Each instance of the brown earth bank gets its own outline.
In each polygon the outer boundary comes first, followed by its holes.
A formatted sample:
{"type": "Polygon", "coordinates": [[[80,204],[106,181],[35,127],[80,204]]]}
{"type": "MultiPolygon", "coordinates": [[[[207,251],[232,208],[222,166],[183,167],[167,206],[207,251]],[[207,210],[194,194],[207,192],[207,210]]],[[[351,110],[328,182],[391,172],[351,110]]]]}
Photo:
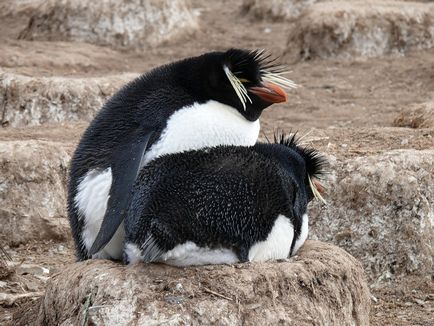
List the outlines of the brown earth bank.
{"type": "MultiPolygon", "coordinates": [[[[296,256],[284,261],[270,263],[225,265],[179,268],[156,264],[124,266],[113,262],[96,260],[78,263],[63,270],[52,278],[47,286],[47,290],[42,300],[36,323],[49,325],[68,324],[82,324],[85,318],[89,324],[129,324],[146,325],[158,323],[201,325],[216,324],[224,325],[286,324],[307,325],[314,322],[344,325],[354,324],[367,326],[371,299],[361,264],[346,252],[332,245],[309,240],[296,256]]],[[[34,322],[34,314],[27,315],[23,311],[24,317],[17,322],[24,325],[34,322]]]]}
{"type": "MultiPolygon", "coordinates": [[[[11,273],[8,278],[1,280],[6,284],[2,286],[2,292],[12,293],[8,298],[9,302],[2,298],[0,309],[0,323],[15,325],[18,321],[27,321],[30,315],[36,319],[41,305],[41,297],[48,281],[50,276],[58,275],[64,268],[68,269],[75,261],[72,241],[59,243],[50,241],[48,242],[35,242],[8,249],[14,262],[19,262],[25,266],[21,270],[11,266],[11,273]],[[42,270],[29,269],[28,265],[44,267],[50,272],[44,275],[42,270]],[[28,293],[34,294],[34,296],[21,296],[28,293]]],[[[376,286],[370,286],[371,298],[371,306],[370,323],[375,326],[390,325],[420,325],[427,326],[432,324],[434,284],[432,280],[405,276],[392,280],[388,280],[376,286]]],[[[205,293],[205,295],[212,295],[212,293],[205,293]]],[[[80,309],[84,307],[82,302],[80,309]]]]}
{"type": "Polygon", "coordinates": [[[49,34],[45,26],[28,25],[40,20],[43,1],[33,0],[19,1],[5,0],[0,3],[0,118],[3,126],[0,130],[0,198],[1,244],[6,253],[0,252],[0,324],[11,322],[26,310],[35,316],[39,313],[39,301],[50,278],[74,262],[73,249],[64,212],[65,185],[68,161],[80,136],[100,105],[128,79],[160,64],[212,50],[223,50],[231,47],[264,48],[282,57],[280,61],[287,64],[292,72],[288,76],[302,87],[290,92],[288,103],[267,109],[262,118],[262,141],[278,130],[298,131],[304,142],[325,154],[331,162],[328,186],[328,209],[315,203],[311,207],[311,237],[337,243],[363,262],[370,285],[372,306],[370,320],[372,325],[432,325],[434,310],[432,254],[433,246],[433,164],[429,162],[434,145],[433,105],[434,99],[434,49],[430,49],[432,5],[425,1],[382,1],[380,10],[367,9],[364,1],[318,1],[285,0],[272,2],[278,6],[298,6],[312,12],[286,18],[279,14],[282,10],[291,14],[294,10],[270,9],[268,1],[213,1],[197,0],[184,2],[198,23],[198,30],[149,47],[145,40],[134,49],[107,42],[108,46],[90,44],[88,39],[71,40],[70,34],[49,34]],[[378,25],[382,14],[388,17],[387,26],[381,24],[381,39],[362,26],[369,18],[378,25]],[[320,26],[327,26],[327,43],[315,43],[315,20],[309,25],[307,17],[313,17],[320,26]],[[355,39],[374,45],[377,57],[372,58],[354,45],[355,39]],[[327,56],[304,55],[307,49],[312,53],[312,45],[324,46],[327,56]],[[357,22],[352,34],[340,34],[353,21],[357,22]],[[319,11],[327,12],[335,21],[321,21],[319,11]],[[302,47],[294,35],[309,36],[302,47]],[[363,189],[364,201],[355,194],[359,189],[363,189]],[[344,15],[347,20],[340,21],[338,15],[344,15]],[[423,46],[416,45],[413,40],[419,40],[423,46]],[[416,25],[423,18],[424,26],[416,25]]]}

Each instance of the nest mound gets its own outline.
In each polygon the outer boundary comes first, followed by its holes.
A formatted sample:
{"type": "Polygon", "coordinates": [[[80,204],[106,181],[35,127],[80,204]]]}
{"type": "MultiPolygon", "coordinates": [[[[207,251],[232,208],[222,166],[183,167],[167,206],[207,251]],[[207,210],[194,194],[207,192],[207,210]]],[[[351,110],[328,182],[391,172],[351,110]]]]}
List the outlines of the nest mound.
{"type": "Polygon", "coordinates": [[[158,264],[123,266],[110,261],[92,260],[68,266],[50,280],[45,294],[41,301],[38,317],[22,315],[20,324],[28,323],[27,317],[39,324],[50,325],[67,325],[87,323],[101,325],[105,324],[120,325],[179,324],[200,325],[217,323],[221,325],[257,325],[274,324],[309,325],[313,322],[334,325],[369,325],[370,295],[361,264],[345,251],[332,245],[308,240],[298,255],[286,261],[264,263],[177,268],[158,264]]]}
{"type": "Polygon", "coordinates": [[[424,49],[434,47],[434,4],[414,3],[402,1],[357,1],[351,2],[333,1],[331,2],[318,2],[308,7],[294,23],[295,28],[291,29],[287,44],[286,55],[298,59],[326,58],[335,57],[345,58],[356,57],[373,57],[388,54],[401,54],[413,49],[424,49]]]}
{"type": "Polygon", "coordinates": [[[199,28],[197,17],[188,6],[185,0],[105,0],[101,1],[83,0],[50,0],[36,7],[30,18],[28,25],[20,34],[20,39],[51,41],[78,41],[101,45],[108,45],[117,48],[124,48],[142,50],[146,48],[155,47],[163,43],[171,41],[192,33],[199,28]]]}
{"type": "Polygon", "coordinates": [[[1,116],[1,122],[3,126],[21,127],[38,125],[48,123],[56,123],[80,121],[90,121],[105,102],[111,96],[126,83],[137,76],[133,74],[127,74],[119,76],[95,78],[38,77],[30,77],[8,73],[0,73],[0,104],[3,108],[1,116]]]}
{"type": "Polygon", "coordinates": [[[391,277],[411,274],[423,276],[432,275],[434,250],[434,186],[434,150],[412,150],[395,150],[375,155],[352,158],[341,162],[334,160],[327,190],[331,189],[328,195],[329,206],[323,208],[315,202],[310,208],[311,234],[318,239],[332,242],[347,250],[353,255],[361,260],[372,279],[381,282],[391,277]]]}
{"type": "Polygon", "coordinates": [[[66,189],[67,170],[70,158],[69,151],[64,144],[50,141],[30,140],[1,140],[0,145],[0,226],[0,240],[2,244],[15,245],[33,240],[63,240],[69,235],[68,224],[65,211],[66,201],[66,189]]]}
{"type": "Polygon", "coordinates": [[[242,12],[247,15],[255,19],[262,20],[267,19],[265,20],[279,21],[283,20],[290,21],[297,18],[309,7],[313,4],[319,0],[248,0],[244,0],[242,4],[242,12]]]}

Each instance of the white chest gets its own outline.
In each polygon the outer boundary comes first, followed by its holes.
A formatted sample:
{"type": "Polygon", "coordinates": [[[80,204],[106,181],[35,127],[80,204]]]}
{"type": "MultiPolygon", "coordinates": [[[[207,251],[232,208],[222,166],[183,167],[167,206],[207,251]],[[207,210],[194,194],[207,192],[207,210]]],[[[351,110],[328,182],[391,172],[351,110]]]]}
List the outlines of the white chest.
{"type": "Polygon", "coordinates": [[[196,103],[191,106],[183,108],[175,112],[169,119],[166,126],[159,139],[145,154],[144,164],[161,155],[197,149],[210,146],[225,145],[253,146],[258,138],[260,127],[259,120],[252,122],[245,119],[238,111],[231,107],[215,101],[209,101],[203,104],[196,103]]]}

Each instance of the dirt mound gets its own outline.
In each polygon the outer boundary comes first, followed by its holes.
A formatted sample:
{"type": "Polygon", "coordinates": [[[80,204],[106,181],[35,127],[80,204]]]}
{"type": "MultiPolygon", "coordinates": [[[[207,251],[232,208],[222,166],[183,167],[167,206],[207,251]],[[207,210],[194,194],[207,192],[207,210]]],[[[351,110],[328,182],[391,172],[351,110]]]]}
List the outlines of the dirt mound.
{"type": "MultiPolygon", "coordinates": [[[[304,14],[305,10],[317,2],[326,2],[328,3],[338,1],[342,2],[342,0],[243,0],[241,8],[242,14],[247,15],[255,19],[261,20],[280,21],[284,20],[287,21],[292,21],[297,18],[302,14],[304,14]]],[[[416,2],[428,2],[431,0],[402,0],[400,1],[416,2]]],[[[347,3],[363,2],[366,0],[346,0],[347,3]]],[[[400,0],[382,0],[385,1],[398,1],[400,0]]]]}
{"type": "Polygon", "coordinates": [[[0,141],[0,240],[2,244],[14,245],[36,239],[61,240],[69,236],[69,226],[65,217],[66,195],[65,187],[70,156],[70,149],[66,149],[62,143],[30,140],[26,141],[0,141]]]}
{"type": "MultiPolygon", "coordinates": [[[[144,325],[161,323],[199,325],[218,323],[222,325],[266,325],[275,324],[310,325],[314,321],[324,324],[341,325],[369,325],[370,296],[361,264],[342,249],[320,242],[308,241],[297,256],[285,261],[271,263],[205,266],[201,267],[178,268],[157,264],[124,266],[112,262],[95,260],[74,264],[52,278],[43,297],[37,320],[38,324],[52,325],[82,324],[86,319],[89,324],[144,325]]],[[[23,315],[18,323],[25,324],[29,321],[23,315]]],[[[29,317],[32,322],[36,319],[34,315],[29,317]]]]}
{"type": "Polygon", "coordinates": [[[197,16],[189,9],[185,0],[128,0],[119,1],[115,0],[96,1],[88,0],[65,0],[61,1],[51,0],[37,7],[32,16],[27,27],[20,33],[20,38],[28,40],[71,41],[79,41],[102,45],[108,45],[117,48],[126,48],[140,50],[157,46],[163,43],[177,39],[198,29],[197,16]]]}
{"type": "Polygon", "coordinates": [[[352,158],[341,162],[334,162],[329,180],[328,207],[321,207],[317,204],[312,205],[310,212],[311,228],[313,237],[326,241],[331,241],[347,250],[356,257],[361,260],[373,281],[383,281],[394,276],[412,274],[424,276],[432,275],[434,248],[434,169],[434,150],[396,150],[376,155],[352,158]]]}
{"type": "Polygon", "coordinates": [[[269,19],[277,21],[282,20],[292,20],[299,17],[307,8],[319,0],[274,0],[270,1],[264,0],[244,0],[242,4],[242,12],[254,18],[262,20],[263,19],[269,19]]]}
{"type": "Polygon", "coordinates": [[[287,44],[286,55],[295,59],[304,59],[338,57],[344,58],[353,57],[373,57],[387,54],[404,53],[411,49],[431,48],[434,44],[434,4],[414,3],[399,1],[356,1],[352,2],[340,1],[322,2],[311,5],[293,24],[297,27],[292,29],[287,44]]]}
{"type": "Polygon", "coordinates": [[[401,111],[393,121],[393,125],[397,127],[423,128],[434,128],[434,101],[428,102],[412,106],[401,111]]]}
{"type": "Polygon", "coordinates": [[[47,123],[72,122],[81,120],[90,121],[108,98],[125,84],[138,75],[128,74],[117,76],[98,78],[31,77],[7,73],[0,73],[0,106],[2,110],[0,118],[3,126],[18,126],[37,125],[47,123]]]}

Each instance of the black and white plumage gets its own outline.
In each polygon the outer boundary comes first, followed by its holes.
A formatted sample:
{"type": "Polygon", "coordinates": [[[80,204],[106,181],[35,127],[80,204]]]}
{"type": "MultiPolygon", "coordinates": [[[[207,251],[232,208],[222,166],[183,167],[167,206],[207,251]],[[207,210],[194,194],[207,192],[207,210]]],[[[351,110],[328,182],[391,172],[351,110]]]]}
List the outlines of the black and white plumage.
{"type": "Polygon", "coordinates": [[[140,168],[160,155],[222,144],[252,146],[256,142],[259,131],[259,117],[264,109],[274,103],[286,101],[286,95],[281,87],[293,87],[293,83],[282,77],[278,69],[263,52],[232,49],[225,52],[214,52],[159,67],[141,76],[124,87],[107,102],[84,133],[72,159],[68,193],[68,213],[78,259],[83,260],[91,257],[121,259],[124,234],[122,224],[130,199],[131,188],[140,168]]]}
{"type": "Polygon", "coordinates": [[[252,147],[224,146],[161,156],[143,168],[136,182],[131,204],[125,222],[126,237],[124,259],[126,263],[143,262],[163,262],[178,266],[259,261],[285,258],[295,253],[306,240],[308,228],[307,206],[317,191],[323,191],[317,178],[321,176],[325,161],[316,151],[298,146],[294,137],[280,136],[274,144],[259,143],[252,147]]]}

